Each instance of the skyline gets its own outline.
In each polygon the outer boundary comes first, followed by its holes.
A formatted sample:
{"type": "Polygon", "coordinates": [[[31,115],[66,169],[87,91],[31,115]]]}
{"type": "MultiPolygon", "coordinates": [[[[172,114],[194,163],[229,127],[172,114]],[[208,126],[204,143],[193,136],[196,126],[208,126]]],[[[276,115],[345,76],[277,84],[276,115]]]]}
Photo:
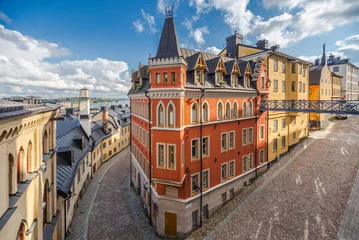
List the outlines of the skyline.
{"type": "Polygon", "coordinates": [[[223,49],[226,37],[237,31],[244,36],[244,44],[254,45],[257,39],[268,38],[270,46],[279,44],[282,52],[313,62],[315,58],[321,56],[323,43],[326,43],[327,53],[333,53],[337,56],[350,58],[350,62],[359,66],[359,34],[355,26],[359,20],[359,3],[351,0],[333,0],[312,2],[305,0],[291,0],[284,4],[277,0],[245,1],[212,0],[208,1],[199,0],[145,1],[138,0],[124,3],[116,1],[97,2],[93,1],[79,1],[49,2],[40,0],[30,2],[5,0],[0,3],[0,82],[1,86],[0,97],[12,95],[39,95],[45,97],[58,97],[75,96],[80,88],[87,87],[92,93],[92,97],[125,97],[130,87],[130,73],[132,68],[136,70],[139,58],[143,64],[147,64],[148,56],[156,53],[160,34],[164,20],[164,7],[174,5],[174,17],[181,47],[185,47],[215,53],[223,49]]]}

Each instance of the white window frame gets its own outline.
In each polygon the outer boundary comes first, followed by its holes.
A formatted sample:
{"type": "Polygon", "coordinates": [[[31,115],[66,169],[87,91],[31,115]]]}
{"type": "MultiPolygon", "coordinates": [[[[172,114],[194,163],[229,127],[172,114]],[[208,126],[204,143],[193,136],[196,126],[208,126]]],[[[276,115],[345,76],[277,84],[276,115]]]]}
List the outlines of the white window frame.
{"type": "Polygon", "coordinates": [[[226,163],[221,164],[221,169],[220,167],[221,175],[221,182],[224,182],[228,180],[228,162],[224,162],[226,163]],[[223,181],[222,170],[222,166],[225,165],[226,165],[226,171],[225,169],[226,175],[225,181],[224,179],[223,181]]]}
{"type": "Polygon", "coordinates": [[[263,148],[264,149],[260,149],[258,154],[259,158],[259,162],[260,164],[265,162],[265,149],[263,148]],[[263,160],[261,163],[260,154],[262,151],[263,153],[263,160]]]}
{"type": "Polygon", "coordinates": [[[278,131],[278,120],[276,119],[274,120],[273,121],[273,131],[278,131]]]}
{"type": "Polygon", "coordinates": [[[231,108],[232,111],[231,112],[232,118],[238,118],[239,117],[238,112],[239,108],[239,104],[238,104],[237,100],[234,100],[232,110],[231,108]],[[234,109],[235,103],[237,105],[236,116],[232,113],[234,113],[234,109]]]}
{"type": "Polygon", "coordinates": [[[252,161],[254,161],[253,157],[253,153],[251,153],[247,155],[248,157],[248,164],[249,170],[253,169],[254,167],[254,162],[252,161]],[[249,166],[253,165],[252,166],[252,167],[249,166]]]}
{"type": "Polygon", "coordinates": [[[171,128],[175,128],[176,126],[176,110],[175,105],[172,101],[171,99],[167,105],[166,111],[166,115],[167,121],[166,120],[167,126],[167,127],[171,128]],[[173,127],[170,127],[169,111],[169,108],[171,104],[173,108],[173,127]]]}
{"type": "Polygon", "coordinates": [[[245,99],[242,104],[242,117],[246,117],[247,115],[247,102],[245,99]]]}
{"type": "MultiPolygon", "coordinates": [[[[202,137],[202,143],[203,145],[203,140],[204,138],[208,138],[208,144],[207,151],[208,149],[208,154],[206,155],[203,154],[203,151],[202,152],[202,158],[206,158],[210,157],[210,136],[209,135],[207,136],[202,137]]],[[[203,146],[202,149],[203,150],[203,146]]]]}
{"type": "Polygon", "coordinates": [[[234,149],[235,149],[235,137],[236,139],[235,135],[235,131],[230,131],[228,135],[228,148],[229,150],[234,149]],[[230,146],[230,134],[233,133],[233,147],[230,146]]]}
{"type": "Polygon", "coordinates": [[[216,118],[218,121],[221,120],[225,119],[224,116],[225,118],[224,114],[224,111],[225,107],[222,101],[223,100],[219,100],[217,104],[216,113],[216,118]],[[220,118],[218,117],[219,107],[218,108],[219,104],[220,102],[222,105],[222,115],[221,113],[222,118],[220,118]]]}
{"type": "Polygon", "coordinates": [[[168,170],[176,170],[176,163],[177,165],[176,156],[176,144],[167,144],[167,163],[166,165],[168,170]],[[172,146],[174,147],[174,168],[171,168],[170,165],[170,160],[169,153],[170,155],[169,147],[172,146]]]}
{"type": "Polygon", "coordinates": [[[226,119],[231,119],[232,114],[232,110],[231,103],[229,100],[227,100],[225,105],[224,108],[225,106],[224,111],[224,119],[228,120],[226,119]],[[229,102],[229,117],[227,117],[227,105],[229,102]]]}
{"type": "Polygon", "coordinates": [[[191,157],[191,161],[196,161],[200,159],[200,145],[199,147],[200,143],[200,139],[198,138],[193,138],[195,139],[191,139],[190,151],[191,157]],[[197,157],[193,157],[192,154],[192,149],[193,141],[194,141],[196,140],[198,141],[197,148],[197,157]]]}
{"type": "Polygon", "coordinates": [[[253,143],[253,139],[254,135],[253,127],[249,127],[251,128],[248,128],[248,134],[247,141],[248,139],[248,144],[252,144],[253,143]],[[250,137],[249,133],[250,129],[252,133],[251,136],[251,138],[248,137],[250,137]]]}
{"type": "Polygon", "coordinates": [[[228,140],[229,142],[228,136],[228,132],[223,132],[225,133],[221,133],[221,138],[220,142],[221,146],[221,152],[225,152],[229,151],[228,146],[228,140]],[[226,135],[226,142],[225,145],[226,143],[226,147],[224,150],[222,144],[223,135],[226,135]]]}
{"type": "Polygon", "coordinates": [[[202,190],[205,191],[209,189],[210,187],[210,168],[208,168],[202,171],[202,190]],[[207,186],[204,190],[203,187],[203,173],[207,171],[208,173],[208,178],[207,176],[208,179],[207,186]]]}
{"type": "Polygon", "coordinates": [[[244,173],[248,171],[247,160],[248,160],[248,156],[246,155],[245,154],[242,158],[242,172],[244,173]],[[245,169],[244,167],[244,162],[246,167],[245,169]]]}
{"type": "Polygon", "coordinates": [[[210,122],[210,105],[207,101],[206,99],[202,104],[201,112],[201,116],[203,121],[206,122],[210,122]],[[203,120],[203,108],[204,104],[207,104],[207,120],[205,120],[207,121],[203,120]]]}
{"type": "MultiPolygon", "coordinates": [[[[200,179],[200,175],[198,171],[197,173],[191,174],[191,189],[190,187],[191,192],[191,196],[193,196],[199,193],[200,191],[201,190],[196,191],[192,191],[193,188],[192,179],[193,176],[197,176],[197,180],[198,184],[200,184],[199,177],[200,179]]],[[[200,188],[199,185],[198,187],[200,188]]]]}
{"type": "Polygon", "coordinates": [[[196,102],[198,101],[194,101],[191,105],[190,111],[190,115],[191,119],[190,117],[191,124],[195,124],[199,123],[199,104],[196,102]],[[197,114],[196,119],[198,121],[194,122],[192,116],[193,115],[192,111],[193,111],[192,109],[194,104],[196,104],[197,106],[197,111],[196,116],[197,114]]]}
{"type": "Polygon", "coordinates": [[[159,101],[156,108],[156,119],[157,127],[165,127],[166,125],[166,109],[165,104],[161,101],[159,101]],[[163,107],[163,115],[164,113],[163,120],[163,124],[162,126],[160,125],[159,110],[160,105],[164,106],[163,107]]]}
{"type": "Polygon", "coordinates": [[[156,162],[157,168],[165,169],[166,167],[166,144],[161,142],[157,142],[156,145],[156,156],[157,164],[156,162]],[[163,159],[164,157],[163,162],[164,160],[163,167],[160,166],[159,161],[159,146],[162,145],[164,146],[164,154],[163,159]]]}
{"type": "Polygon", "coordinates": [[[259,126],[259,138],[260,140],[264,140],[265,138],[265,125],[263,124],[259,126]],[[263,132],[263,137],[261,137],[261,132],[263,132]],[[261,128],[263,128],[263,131],[261,131],[261,128]]]}
{"type": "Polygon", "coordinates": [[[243,128],[242,131],[242,146],[244,146],[248,144],[248,133],[247,128],[243,128]],[[246,131],[246,135],[244,139],[244,131],[246,131]]]}
{"type": "Polygon", "coordinates": [[[235,164],[235,160],[231,160],[230,162],[229,160],[228,167],[228,175],[229,179],[234,178],[236,175],[235,168],[236,170],[235,164]],[[232,162],[233,164],[233,176],[230,176],[230,166],[232,162]]]}

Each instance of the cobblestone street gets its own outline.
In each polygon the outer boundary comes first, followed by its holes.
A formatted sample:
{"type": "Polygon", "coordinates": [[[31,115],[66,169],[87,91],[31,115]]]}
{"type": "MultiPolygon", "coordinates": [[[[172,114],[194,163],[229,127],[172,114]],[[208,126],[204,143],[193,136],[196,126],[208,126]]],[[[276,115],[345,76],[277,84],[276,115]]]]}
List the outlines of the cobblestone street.
{"type": "Polygon", "coordinates": [[[314,133],[307,139],[276,164],[266,173],[218,212],[205,223],[203,228],[199,229],[190,236],[194,239],[201,239],[205,237],[209,239],[336,239],[337,235],[339,239],[355,239],[358,233],[357,221],[359,212],[358,200],[354,198],[358,197],[358,187],[353,186],[359,165],[359,117],[350,117],[346,120],[335,122],[330,130],[314,133]],[[337,234],[340,228],[341,236],[337,234]]]}
{"type": "Polygon", "coordinates": [[[74,240],[83,239],[91,239],[95,240],[102,239],[157,239],[149,224],[147,219],[144,215],[142,207],[133,191],[129,186],[129,147],[116,155],[107,162],[103,164],[92,180],[83,198],[80,202],[71,227],[71,232],[70,239],[74,240]]]}

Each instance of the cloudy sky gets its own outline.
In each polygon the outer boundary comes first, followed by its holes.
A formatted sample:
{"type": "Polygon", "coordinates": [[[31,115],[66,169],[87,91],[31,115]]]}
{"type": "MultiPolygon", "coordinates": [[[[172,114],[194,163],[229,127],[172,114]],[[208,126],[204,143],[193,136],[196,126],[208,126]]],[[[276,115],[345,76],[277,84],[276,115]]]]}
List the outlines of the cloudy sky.
{"type": "Polygon", "coordinates": [[[11,95],[39,95],[45,97],[77,96],[80,88],[85,87],[89,88],[93,97],[125,97],[130,85],[130,71],[138,66],[139,62],[147,63],[149,54],[155,55],[164,19],[164,10],[166,6],[175,5],[175,19],[177,32],[181,46],[216,53],[225,46],[225,38],[237,31],[244,35],[244,44],[253,45],[259,39],[268,39],[270,45],[279,44],[282,52],[311,61],[322,54],[322,44],[326,43],[327,51],[341,57],[350,58],[350,62],[359,66],[359,0],[353,0],[220,0],[133,0],[129,1],[109,0],[104,1],[92,0],[65,0],[59,1],[37,0],[0,0],[0,97],[11,95]]]}

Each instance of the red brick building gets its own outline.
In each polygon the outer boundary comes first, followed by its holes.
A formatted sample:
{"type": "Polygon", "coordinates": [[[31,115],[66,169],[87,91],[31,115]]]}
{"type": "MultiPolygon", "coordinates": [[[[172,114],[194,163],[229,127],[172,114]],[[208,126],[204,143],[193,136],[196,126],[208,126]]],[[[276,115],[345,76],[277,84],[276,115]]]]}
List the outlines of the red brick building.
{"type": "MultiPolygon", "coordinates": [[[[164,236],[184,237],[219,209],[245,185],[260,172],[267,168],[267,113],[258,111],[259,102],[268,92],[267,76],[265,62],[260,58],[255,62],[245,62],[229,56],[223,57],[208,53],[200,52],[179,47],[173,18],[168,16],[165,20],[157,53],[154,57],[150,57],[146,66],[140,64],[137,71],[132,72],[133,86],[129,93],[131,101],[131,182],[141,196],[158,234],[164,236]]],[[[227,48],[235,47],[237,43],[242,41],[242,36],[236,33],[227,38],[227,48]]]]}

